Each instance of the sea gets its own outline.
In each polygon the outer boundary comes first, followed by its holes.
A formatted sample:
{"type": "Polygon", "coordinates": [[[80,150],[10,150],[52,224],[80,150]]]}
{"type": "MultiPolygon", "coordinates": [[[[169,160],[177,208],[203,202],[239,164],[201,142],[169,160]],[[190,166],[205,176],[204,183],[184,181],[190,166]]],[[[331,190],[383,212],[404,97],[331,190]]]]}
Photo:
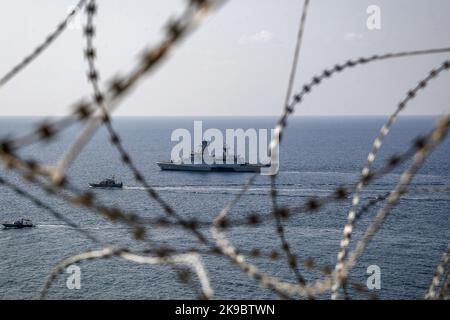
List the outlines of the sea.
{"type": "MultiPolygon", "coordinates": [[[[29,218],[37,225],[36,229],[0,230],[0,299],[32,299],[37,297],[47,278],[58,263],[71,255],[102,248],[78,231],[82,229],[93,234],[106,244],[137,251],[164,246],[184,250],[191,248],[204,248],[190,233],[179,227],[148,227],[146,242],[135,240],[129,227],[106,219],[93,212],[48,195],[2,165],[0,175],[19,186],[78,224],[79,228],[69,226],[29,200],[0,185],[0,222],[9,222],[21,218],[29,218]]],[[[353,299],[422,299],[436,268],[450,241],[450,193],[444,189],[450,187],[450,143],[447,138],[431,155],[415,177],[410,188],[390,214],[356,266],[350,272],[349,284],[361,285],[368,292],[359,292],[349,285],[349,296],[353,299]],[[374,265],[379,267],[379,288],[367,287],[374,265]]],[[[182,217],[210,221],[239,193],[252,173],[214,173],[161,171],[155,162],[168,160],[176,142],[170,140],[174,129],[183,128],[193,132],[194,120],[203,121],[203,129],[269,129],[274,127],[276,117],[116,117],[113,123],[134,163],[157,193],[182,217]]],[[[280,152],[280,167],[276,182],[279,206],[299,207],[312,198],[319,199],[331,194],[342,185],[351,185],[357,182],[373,141],[387,117],[340,116],[336,117],[295,117],[290,119],[282,140],[280,152]]],[[[138,264],[115,258],[91,260],[80,263],[80,285],[79,289],[68,286],[72,272],[62,271],[49,289],[47,299],[196,299],[199,294],[198,279],[194,273],[187,284],[179,280],[180,267],[138,264]]],[[[105,128],[100,128],[67,170],[68,180],[79,189],[89,191],[88,183],[96,182],[113,175],[125,184],[122,190],[91,190],[104,205],[121,208],[145,218],[165,216],[160,207],[135,180],[110,142],[105,128]]],[[[350,197],[342,201],[328,203],[317,212],[301,212],[282,222],[290,249],[298,258],[298,268],[308,282],[324,278],[323,267],[334,267],[351,201],[350,197]],[[305,261],[315,262],[306,266],[305,261]]],[[[243,250],[258,249],[265,253],[275,250],[281,254],[277,260],[260,257],[248,257],[249,261],[269,275],[295,283],[295,277],[288,265],[271,215],[270,177],[258,176],[253,184],[229,214],[230,219],[241,219],[253,213],[265,214],[269,218],[257,226],[238,226],[227,229],[226,235],[235,246],[243,250]]],[[[201,257],[217,299],[277,299],[278,295],[250,278],[226,258],[202,252],[201,257]]],[[[375,169],[382,167],[391,156],[405,152],[418,136],[430,133],[438,117],[424,116],[404,116],[395,123],[374,165],[375,169]]],[[[22,149],[19,153],[24,159],[34,159],[47,165],[54,165],[77,138],[83,126],[75,125],[62,132],[55,140],[33,144],[22,149]]],[[[29,117],[1,117],[0,122],[0,136],[14,138],[30,132],[47,119],[29,117]]],[[[411,162],[407,162],[370,184],[362,194],[362,205],[392,189],[398,183],[401,173],[411,162]]],[[[355,228],[350,247],[354,246],[384,203],[380,202],[362,215],[355,228]]],[[[211,230],[206,226],[200,230],[212,241],[211,230]]],[[[329,292],[316,298],[329,299],[329,292]]]]}

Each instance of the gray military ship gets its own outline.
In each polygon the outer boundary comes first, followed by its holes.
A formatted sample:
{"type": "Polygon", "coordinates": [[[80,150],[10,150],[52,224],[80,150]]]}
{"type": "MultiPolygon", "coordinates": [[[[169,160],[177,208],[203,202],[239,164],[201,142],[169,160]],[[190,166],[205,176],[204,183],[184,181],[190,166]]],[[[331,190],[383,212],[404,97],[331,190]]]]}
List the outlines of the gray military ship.
{"type": "Polygon", "coordinates": [[[191,152],[190,158],[176,162],[172,161],[162,162],[157,162],[157,164],[161,170],[184,171],[216,172],[260,172],[262,168],[271,166],[269,164],[265,165],[261,164],[252,164],[245,162],[243,158],[239,156],[229,154],[228,147],[224,144],[222,155],[217,156],[208,152],[209,141],[202,141],[201,149],[196,152],[191,152]]]}

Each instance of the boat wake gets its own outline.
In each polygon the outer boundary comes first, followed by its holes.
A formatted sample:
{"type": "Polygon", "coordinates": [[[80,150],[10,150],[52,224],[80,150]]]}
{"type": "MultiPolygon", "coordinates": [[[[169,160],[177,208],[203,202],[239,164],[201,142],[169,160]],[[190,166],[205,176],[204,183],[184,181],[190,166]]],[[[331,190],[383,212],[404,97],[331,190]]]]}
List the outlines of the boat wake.
{"type": "MultiPolygon", "coordinates": [[[[156,186],[152,188],[158,192],[190,194],[225,195],[236,195],[240,193],[242,189],[241,187],[230,185],[201,186],[195,185],[191,185],[189,186],[156,186]]],[[[315,187],[295,187],[295,185],[286,186],[278,188],[278,194],[282,197],[292,197],[296,198],[324,196],[331,195],[334,191],[334,185],[325,184],[315,187]]],[[[403,195],[402,200],[420,200],[433,201],[436,197],[432,194],[438,194],[440,198],[445,194],[449,194],[450,192],[446,191],[434,192],[428,192],[425,188],[424,190],[425,185],[421,184],[420,187],[412,188],[414,192],[414,196],[403,195]]],[[[264,185],[264,186],[249,188],[245,194],[247,196],[267,196],[270,194],[271,190],[270,186],[264,185]]],[[[370,199],[378,195],[385,193],[390,190],[383,185],[380,185],[373,189],[367,190],[367,193],[363,194],[361,198],[370,199]]],[[[134,190],[143,191],[147,190],[147,188],[136,186],[124,186],[124,190],[134,190]]],[[[425,187],[432,187],[436,186],[432,184],[425,187]]]]}
{"type": "Polygon", "coordinates": [[[66,228],[69,226],[62,224],[37,224],[36,227],[41,228],[66,228]]]}

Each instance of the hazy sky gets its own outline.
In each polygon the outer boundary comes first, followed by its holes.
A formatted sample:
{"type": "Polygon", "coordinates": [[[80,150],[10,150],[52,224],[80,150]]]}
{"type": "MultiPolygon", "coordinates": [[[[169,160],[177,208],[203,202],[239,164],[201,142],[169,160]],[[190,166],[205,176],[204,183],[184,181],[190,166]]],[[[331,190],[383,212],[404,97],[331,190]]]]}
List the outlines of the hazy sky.
{"type": "MultiPolygon", "coordinates": [[[[282,107],[303,0],[231,0],[210,18],[186,41],[181,44],[159,70],[145,79],[123,102],[116,115],[278,115],[282,107]]],[[[296,92],[305,81],[323,69],[351,58],[386,52],[450,46],[450,0],[312,0],[306,25],[296,84],[296,92]],[[367,7],[374,4],[381,8],[381,30],[369,31],[366,26],[367,7]]],[[[449,53],[376,63],[348,71],[331,79],[316,89],[297,112],[298,115],[369,115],[391,113],[410,87],[414,86],[429,70],[449,58],[449,53]]],[[[62,115],[67,113],[72,102],[89,93],[91,89],[86,82],[86,66],[82,52],[85,43],[80,30],[75,27],[68,30],[36,61],[0,90],[0,115],[62,115]]],[[[157,43],[161,36],[165,21],[181,10],[184,0],[99,0],[96,45],[98,49],[98,64],[103,80],[133,65],[140,50],[148,43],[157,43]]],[[[48,34],[78,0],[0,0],[0,74],[4,74],[48,34]]],[[[431,84],[408,108],[406,114],[440,114],[450,107],[450,72],[431,84]]]]}

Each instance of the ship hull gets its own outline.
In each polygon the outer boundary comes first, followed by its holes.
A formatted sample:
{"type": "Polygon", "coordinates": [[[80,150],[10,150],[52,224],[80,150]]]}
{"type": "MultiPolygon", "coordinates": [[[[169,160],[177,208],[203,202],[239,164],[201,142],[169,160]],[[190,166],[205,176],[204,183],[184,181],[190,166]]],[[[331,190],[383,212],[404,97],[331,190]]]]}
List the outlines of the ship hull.
{"type": "Polygon", "coordinates": [[[3,224],[4,228],[7,229],[14,229],[31,228],[36,226],[33,225],[25,225],[9,224],[3,224]]]}
{"type": "Polygon", "coordinates": [[[260,172],[262,167],[265,165],[240,164],[178,164],[167,162],[157,162],[157,164],[161,170],[180,171],[208,172],[260,172]]]}
{"type": "Polygon", "coordinates": [[[109,185],[94,184],[90,184],[88,185],[92,188],[110,189],[119,189],[123,188],[123,184],[111,185],[107,186],[109,185]]]}

